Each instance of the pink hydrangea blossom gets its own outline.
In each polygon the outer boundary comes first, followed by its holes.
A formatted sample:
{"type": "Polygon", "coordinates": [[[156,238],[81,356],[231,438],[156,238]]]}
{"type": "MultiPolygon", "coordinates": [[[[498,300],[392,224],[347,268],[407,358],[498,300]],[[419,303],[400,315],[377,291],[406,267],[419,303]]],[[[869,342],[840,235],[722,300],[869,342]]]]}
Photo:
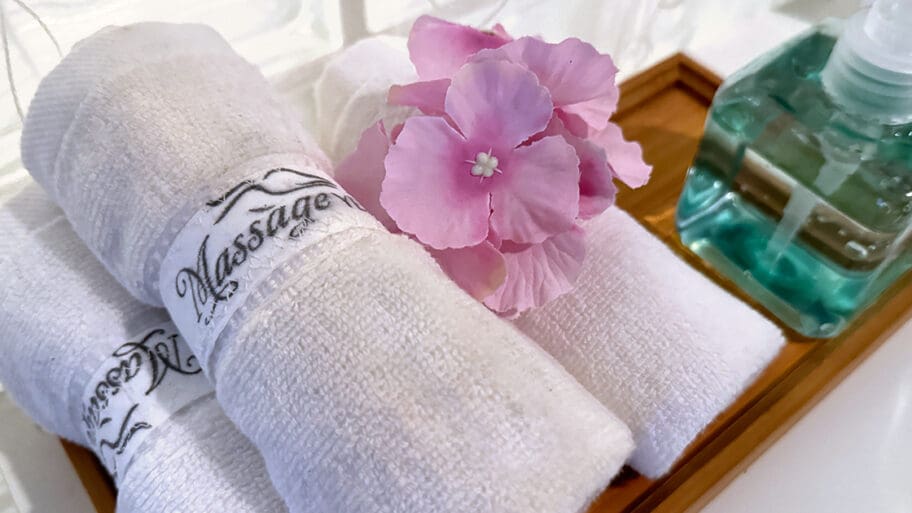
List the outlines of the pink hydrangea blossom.
{"type": "Polygon", "coordinates": [[[589,44],[575,38],[569,38],[557,44],[548,43],[533,37],[524,37],[494,49],[483,49],[471,58],[472,61],[493,60],[504,60],[519,64],[535,73],[542,85],[548,89],[552,96],[555,108],[562,114],[579,117],[594,130],[602,130],[616,109],[619,93],[615,80],[617,70],[610,56],[600,53],[589,44]]]}
{"type": "Polygon", "coordinates": [[[476,245],[487,239],[490,226],[502,237],[520,243],[534,244],[572,228],[579,209],[579,164],[575,150],[559,136],[546,136],[527,145],[522,143],[545,128],[550,120],[553,107],[547,90],[540,86],[534,74],[510,62],[479,62],[466,64],[456,73],[446,94],[444,110],[453,124],[440,117],[416,116],[408,119],[385,160],[386,172],[380,196],[381,204],[400,229],[414,235],[419,241],[436,249],[459,248],[476,245]]]}
{"type": "Polygon", "coordinates": [[[643,162],[640,146],[625,140],[618,126],[608,121],[617,105],[616,69],[609,56],[598,53],[591,45],[572,38],[553,45],[529,36],[514,40],[499,24],[491,31],[482,31],[426,16],[417,20],[409,36],[409,52],[420,81],[390,88],[388,103],[416,107],[423,112],[388,132],[381,122],[365,130],[355,152],[338,166],[336,178],[354,196],[391,231],[401,231],[424,244],[451,279],[491,309],[508,316],[542,305],[571,290],[580,272],[585,254],[584,233],[577,221],[598,215],[615,202],[615,178],[634,188],[647,182],[651,168],[643,162]]]}
{"type": "MultiPolygon", "coordinates": [[[[530,36],[514,40],[463,26],[453,24],[425,16],[419,19],[410,37],[410,56],[422,80],[411,84],[392,86],[388,96],[388,103],[415,107],[428,115],[444,115],[444,98],[453,74],[460,68],[453,63],[485,61],[504,61],[516,63],[533,72],[552,97],[555,118],[561,120],[570,134],[602,147],[608,155],[615,154],[623,161],[605,165],[623,171],[612,175],[632,187],[639,187],[647,182],[651,167],[633,162],[627,157],[638,152],[638,146],[626,142],[617,127],[608,121],[616,109],[619,93],[615,80],[617,70],[610,56],[600,53],[589,44],[575,38],[569,38],[555,45],[530,36]],[[447,30],[430,30],[439,24],[447,30]],[[452,32],[454,43],[446,38],[452,32]]],[[[585,161],[584,154],[579,159],[585,161]]]]}
{"type": "MultiPolygon", "coordinates": [[[[353,196],[391,232],[400,233],[399,228],[380,203],[380,194],[385,172],[384,161],[398,133],[397,126],[388,134],[383,122],[379,121],[364,131],[355,150],[336,167],[335,178],[346,191],[353,196]]],[[[506,265],[504,257],[492,242],[485,241],[478,245],[464,248],[439,250],[427,248],[450,278],[476,299],[482,301],[499,289],[506,279],[506,265]]]]}

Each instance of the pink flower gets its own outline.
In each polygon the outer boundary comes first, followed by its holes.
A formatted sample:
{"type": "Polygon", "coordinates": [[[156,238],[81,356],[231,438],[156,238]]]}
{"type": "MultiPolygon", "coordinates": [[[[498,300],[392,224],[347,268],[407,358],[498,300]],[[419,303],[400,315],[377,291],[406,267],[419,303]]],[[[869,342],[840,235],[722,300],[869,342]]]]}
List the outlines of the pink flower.
{"type": "Polygon", "coordinates": [[[608,163],[608,158],[603,148],[585,139],[572,134],[557,117],[554,117],[545,130],[533,138],[551,135],[559,135],[569,144],[574,147],[579,159],[580,178],[579,187],[580,194],[579,215],[580,219],[588,219],[601,213],[614,203],[617,189],[613,182],[615,175],[611,167],[608,163]]]}
{"type": "Polygon", "coordinates": [[[429,247],[430,252],[447,275],[464,290],[477,300],[483,301],[501,288],[507,278],[508,272],[504,255],[487,240],[477,245],[458,249],[435,250],[429,247]]]}
{"type": "Polygon", "coordinates": [[[416,20],[409,34],[408,45],[409,54],[420,79],[426,81],[452,77],[467,60],[481,50],[500,47],[512,39],[498,23],[492,31],[483,31],[424,15],[416,20]]]}
{"type": "Polygon", "coordinates": [[[615,202],[615,177],[636,188],[647,181],[651,168],[643,162],[639,145],[625,141],[619,127],[609,121],[617,105],[616,69],[611,58],[576,38],[553,45],[534,38],[512,39],[499,25],[487,32],[425,16],[416,21],[409,38],[409,53],[421,81],[390,88],[388,103],[417,107],[426,115],[413,117],[388,132],[381,122],[365,130],[355,152],[339,165],[336,176],[340,183],[391,231],[401,231],[423,243],[451,279],[494,311],[511,316],[544,304],[573,289],[585,256],[584,235],[576,220],[596,216],[615,202]]]}
{"type": "Polygon", "coordinates": [[[552,96],[553,103],[559,114],[578,118],[596,131],[604,129],[616,108],[619,92],[615,82],[616,69],[610,56],[599,53],[594,47],[575,38],[570,38],[558,44],[547,43],[536,38],[524,37],[513,41],[503,40],[472,28],[455,25],[425,16],[419,19],[409,38],[410,56],[422,81],[404,86],[396,86],[391,90],[390,103],[414,106],[427,113],[440,113],[447,82],[466,61],[500,60],[516,63],[533,72],[552,96]],[[437,32],[431,37],[428,26],[435,23],[444,24],[449,30],[460,34],[451,41],[440,38],[437,32]]]}
{"type": "MultiPolygon", "coordinates": [[[[569,231],[549,238],[539,244],[519,244],[501,240],[494,231],[489,232],[488,239],[477,245],[458,249],[428,249],[448,276],[470,295],[503,315],[515,315],[529,308],[542,305],[571,290],[580,270],[585,253],[582,230],[574,226],[569,231]]],[[[340,163],[335,172],[337,181],[393,233],[400,231],[380,203],[381,184],[385,175],[384,160],[393,141],[380,121],[364,131],[355,151],[340,163]]]]}
{"type": "Polygon", "coordinates": [[[534,75],[516,64],[492,61],[466,64],[455,75],[445,97],[444,111],[454,125],[439,117],[419,116],[408,119],[386,158],[380,203],[401,230],[415,235],[418,240],[436,249],[459,248],[478,245],[488,238],[489,229],[493,228],[501,238],[522,244],[535,244],[573,228],[579,207],[579,162],[573,148],[560,137],[548,136],[526,145],[522,143],[545,128],[551,118],[553,107],[547,90],[540,86],[534,75]]]}
{"type": "Polygon", "coordinates": [[[607,186],[605,176],[595,174],[595,168],[609,167],[612,175],[631,187],[639,187],[647,182],[652,168],[644,163],[639,145],[625,140],[619,127],[609,121],[616,109],[619,93],[615,80],[617,69],[608,55],[601,54],[592,46],[573,37],[558,44],[550,44],[534,38],[525,37],[495,49],[480,50],[470,61],[503,60],[519,63],[534,72],[543,86],[551,92],[556,115],[566,127],[563,134],[578,151],[581,164],[590,168],[582,170],[581,197],[594,199],[587,205],[581,205],[581,215],[585,218],[596,215],[613,203],[613,192],[605,196],[613,187],[607,186]],[[593,153],[595,147],[601,147],[607,159],[603,164],[601,156],[593,153]],[[597,195],[593,196],[586,192],[587,188],[597,195]]]}
{"type": "Polygon", "coordinates": [[[410,31],[408,42],[409,55],[421,81],[406,85],[396,85],[391,88],[389,98],[390,104],[416,106],[426,114],[439,115],[444,114],[444,99],[452,77],[466,62],[481,50],[497,48],[513,40],[499,23],[490,31],[483,31],[467,26],[456,24],[426,15],[418,18],[410,31]]]}
{"type": "Polygon", "coordinates": [[[647,182],[651,168],[635,157],[639,147],[624,140],[619,129],[608,121],[616,109],[619,92],[615,82],[617,70],[610,56],[600,53],[588,43],[572,38],[555,45],[527,36],[513,41],[499,26],[502,36],[424,16],[416,22],[409,39],[410,56],[422,80],[411,84],[392,86],[388,96],[389,103],[416,107],[426,114],[445,116],[444,101],[452,76],[464,62],[495,61],[513,62],[533,72],[552,97],[555,117],[563,122],[567,134],[577,138],[568,142],[581,152],[578,157],[585,167],[580,170],[583,174],[581,215],[585,218],[598,214],[613,202],[613,193],[606,196],[607,186],[597,189],[601,195],[590,203],[586,180],[593,179],[596,186],[604,185],[604,181],[616,177],[632,187],[638,187],[647,182]],[[594,146],[601,146],[609,160],[602,163],[593,151],[594,146]],[[599,177],[593,174],[596,168],[613,170],[612,175],[599,177]],[[592,140],[582,145],[576,143],[587,138],[592,140]]]}
{"type": "Polygon", "coordinates": [[[569,38],[555,45],[532,37],[524,37],[497,48],[480,50],[471,61],[494,60],[504,60],[519,64],[536,74],[541,84],[551,93],[555,108],[562,114],[578,117],[595,130],[602,130],[616,109],[619,93],[615,80],[617,70],[610,56],[600,53],[589,44],[575,38],[569,38]]]}

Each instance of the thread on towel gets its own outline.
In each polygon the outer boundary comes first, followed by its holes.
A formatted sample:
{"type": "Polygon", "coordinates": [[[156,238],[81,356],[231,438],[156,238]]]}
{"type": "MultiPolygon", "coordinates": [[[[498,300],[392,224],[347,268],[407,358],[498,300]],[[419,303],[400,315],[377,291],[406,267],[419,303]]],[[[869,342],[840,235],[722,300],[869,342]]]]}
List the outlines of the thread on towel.
{"type": "MultiPolygon", "coordinates": [[[[6,71],[6,75],[12,98],[20,121],[24,121],[24,112],[22,108],[12,69],[12,63],[8,33],[9,28],[3,0],[0,0],[0,38],[2,38],[2,42],[6,71]]],[[[37,13],[21,0],[10,0],[31,16],[38,24],[51,41],[55,48],[59,58],[63,56],[60,44],[48,26],[37,13]]]]}

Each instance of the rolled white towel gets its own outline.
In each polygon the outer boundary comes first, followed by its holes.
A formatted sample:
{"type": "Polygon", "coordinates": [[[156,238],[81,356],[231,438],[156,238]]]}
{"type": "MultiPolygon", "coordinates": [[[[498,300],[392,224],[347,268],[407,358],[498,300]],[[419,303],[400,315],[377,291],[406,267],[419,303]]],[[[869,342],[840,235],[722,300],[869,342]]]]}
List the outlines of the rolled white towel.
{"type": "Polygon", "coordinates": [[[107,31],[87,40],[42,82],[27,116],[22,145],[25,165],[61,205],[79,235],[129,291],[146,302],[165,305],[213,382],[225,412],[262,452],[274,483],[292,511],[401,512],[580,512],[607,483],[633,448],[628,429],[543,351],[451,284],[422,248],[406,238],[388,234],[324,174],[325,157],[270,92],[265,80],[207,27],[142,25],[107,31]],[[165,31],[223,48],[202,58],[177,51],[150,58],[122,41],[148,37],[148,48],[169,37],[165,31]],[[132,64],[112,71],[95,65],[95,53],[117,52],[124,47],[132,64]],[[94,84],[73,109],[64,90],[72,80],[94,84]],[[53,120],[67,112],[76,114],[61,124],[53,120]]]}
{"type": "MultiPolygon", "coordinates": [[[[97,429],[94,441],[90,439],[85,396],[96,390],[98,371],[107,372],[121,362],[140,362],[138,367],[129,367],[131,379],[138,384],[153,365],[153,354],[138,350],[117,359],[111,354],[157,328],[174,333],[166,312],[138,302],[116,283],[73,232],[61,213],[34,182],[0,206],[0,225],[5,230],[0,255],[0,347],[0,379],[13,400],[44,428],[75,443],[95,449],[105,462],[117,461],[128,465],[116,468],[118,489],[117,510],[122,513],[161,512],[222,512],[279,513],[288,511],[271,484],[259,453],[222,412],[211,388],[202,379],[203,394],[160,423],[137,431],[129,441],[113,450],[100,444],[103,439],[113,440],[124,418],[115,405],[127,392],[122,391],[99,411],[110,427],[97,429]],[[134,452],[129,462],[111,455],[122,447],[134,452]]],[[[148,403],[167,400],[161,394],[169,385],[184,386],[190,381],[175,370],[165,370],[158,360],[163,386],[136,400],[148,409],[148,403]]],[[[128,429],[149,420],[142,410],[131,417],[128,429]]],[[[121,374],[111,380],[124,380],[121,374]]]]}
{"type": "Polygon", "coordinates": [[[657,477],[667,472],[704,428],[733,402],[777,354],[784,342],[782,333],[774,324],[697,272],[621,209],[613,208],[584,224],[589,248],[575,291],[519,318],[515,324],[559,360],[584,386],[629,424],[637,444],[629,463],[646,476],[657,477]]]}
{"type": "Polygon", "coordinates": [[[360,40],[344,50],[345,59],[334,58],[330,60],[314,85],[314,95],[319,99],[312,108],[316,113],[315,135],[321,147],[335,165],[355,149],[358,139],[350,137],[354,127],[362,127],[357,132],[383,118],[390,128],[405,119],[414,109],[398,106],[389,106],[386,102],[387,91],[390,83],[406,83],[414,80],[415,72],[410,62],[402,57],[405,51],[405,39],[391,36],[380,36],[360,40]],[[356,67],[349,66],[352,61],[358,62],[356,67]]]}
{"type": "MultiPolygon", "coordinates": [[[[630,464],[643,474],[654,478],[667,472],[697,435],[748,386],[785,343],[779,328],[730,295],[674,255],[672,251],[621,210],[613,208],[584,224],[588,254],[574,291],[540,309],[526,313],[515,324],[550,353],[593,394],[626,422],[633,432],[636,445],[630,464]]],[[[394,44],[368,39],[339,54],[327,65],[315,88],[319,127],[332,135],[336,147],[356,144],[363,130],[392,112],[384,105],[390,85],[415,81],[416,74],[404,75],[403,68],[409,65],[407,53],[394,44]],[[354,87],[368,63],[390,63],[391,72],[371,71],[370,87],[354,87]],[[337,107],[345,103],[334,96],[339,94],[354,95],[348,103],[362,105],[356,114],[337,107]]]]}

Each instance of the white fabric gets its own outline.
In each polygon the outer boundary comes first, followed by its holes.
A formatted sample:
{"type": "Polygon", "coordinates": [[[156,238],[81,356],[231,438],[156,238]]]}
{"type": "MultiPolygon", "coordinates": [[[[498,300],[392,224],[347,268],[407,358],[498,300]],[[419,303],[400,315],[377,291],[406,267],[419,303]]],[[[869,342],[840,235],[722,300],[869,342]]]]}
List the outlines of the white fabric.
{"type": "Polygon", "coordinates": [[[239,308],[246,304],[249,297],[278,268],[293,262],[296,274],[309,271],[308,263],[296,258],[302,249],[354,231],[375,231],[379,225],[354,199],[346,194],[319,168],[297,155],[274,154],[248,161],[243,166],[248,169],[231,173],[249,177],[229,192],[219,196],[217,202],[206,204],[188,221],[173,239],[160,267],[160,289],[163,303],[171,313],[172,320],[187,340],[197,348],[200,361],[209,362],[217,339],[239,308]]]}
{"type": "Polygon", "coordinates": [[[337,164],[355,149],[358,139],[351,136],[356,130],[359,132],[382,118],[390,129],[412,112],[411,108],[387,106],[386,100],[389,84],[413,82],[416,78],[415,71],[407,57],[404,38],[388,37],[375,37],[359,41],[343,51],[342,56],[330,59],[314,86],[314,94],[317,99],[315,109],[317,122],[316,133],[320,145],[333,162],[337,164]]]}
{"type": "MultiPolygon", "coordinates": [[[[301,251],[300,256],[277,269],[234,315],[217,343],[207,370],[225,412],[262,452],[273,481],[292,511],[399,512],[580,512],[607,484],[632,449],[629,431],[546,353],[451,284],[421,247],[406,238],[372,230],[334,235],[301,251]],[[306,263],[308,272],[296,272],[296,263],[306,263]]],[[[231,174],[246,161],[272,153],[297,151],[320,165],[325,158],[302,129],[273,98],[263,78],[222,42],[223,50],[206,56],[155,53],[156,45],[168,36],[146,24],[106,32],[81,44],[41,85],[27,117],[22,146],[25,166],[57,198],[79,234],[130,292],[150,303],[161,302],[155,286],[160,260],[180,226],[203,204],[245,179],[231,174]],[[147,52],[133,52],[132,65],[113,71],[93,66],[94,55],[129,47],[122,40],[148,37],[147,52]],[[66,85],[87,76],[96,77],[77,109],[69,108],[66,85]]],[[[216,44],[217,34],[200,26],[165,26],[169,30],[216,44]]]]}
{"type": "Polygon", "coordinates": [[[612,208],[586,223],[587,257],[575,290],[540,309],[528,313],[517,321],[517,325],[557,358],[584,386],[630,425],[637,445],[629,464],[646,475],[654,478],[667,472],[697,435],[745,389],[776,355],[784,342],[780,329],[693,269],[625,212],[612,208]]]}
{"type": "MultiPolygon", "coordinates": [[[[60,212],[34,183],[7,200],[0,209],[0,223],[4,231],[0,270],[0,340],[0,377],[11,397],[44,428],[77,443],[87,445],[82,422],[82,396],[94,372],[111,353],[139,331],[167,320],[167,313],[135,301],[104,270],[76,236],[60,212]]],[[[272,487],[260,455],[226,417],[211,394],[183,408],[151,432],[135,452],[132,464],[120,484],[117,507],[120,513],[166,512],[281,512],[288,511],[272,487]]]]}
{"type": "MultiPolygon", "coordinates": [[[[638,471],[653,477],[665,474],[701,430],[732,402],[777,353],[784,340],[778,328],[680,260],[659,241],[617,207],[586,223],[587,260],[574,292],[517,320],[517,325],[568,369],[586,388],[626,422],[634,433],[636,448],[630,462],[638,471]]],[[[398,71],[407,65],[407,54],[385,43],[366,40],[336,56],[325,68],[316,96],[319,125],[324,132],[334,134],[334,145],[343,146],[341,140],[358,141],[361,131],[388,113],[382,105],[368,105],[369,101],[385,102],[385,92],[391,84],[413,81],[398,71]],[[377,79],[370,83],[374,89],[351,86],[373,62],[394,62],[385,83],[377,79]],[[364,105],[357,114],[336,110],[346,103],[333,96],[332,92],[354,95],[348,102],[364,105]]]]}
{"type": "Polygon", "coordinates": [[[80,203],[92,207],[78,213],[92,217],[93,223],[74,223],[74,229],[125,287],[145,302],[160,306],[156,274],[146,275],[146,258],[160,259],[166,249],[162,240],[173,236],[181,225],[168,222],[176,216],[190,217],[194,212],[174,212],[175,200],[185,196],[202,197],[201,185],[192,184],[202,176],[186,172],[193,164],[171,149],[189,146],[199,158],[211,152],[221,160],[197,161],[198,165],[211,165],[209,186],[220,192],[234,185],[223,164],[240,164],[250,157],[276,153],[321,155],[303,129],[271,95],[247,93],[270,88],[257,69],[230,51],[222,38],[207,26],[146,23],[119,28],[108,27],[75,45],[73,51],[43,80],[27,113],[21,147],[23,164],[66,211],[80,203]],[[156,164],[175,170],[171,179],[147,184],[131,175],[130,164],[153,157],[147,153],[157,151],[156,164]],[[127,128],[118,124],[132,114],[142,126],[143,133],[125,131],[121,137],[94,137],[94,132],[117,132],[127,128]],[[110,154],[119,168],[92,168],[87,161],[110,154]],[[155,89],[157,75],[172,75],[175,83],[168,89],[155,89]],[[88,106],[108,102],[108,118],[101,117],[88,106]],[[204,77],[224,75],[233,80],[213,84],[204,77]],[[165,116],[154,110],[158,104],[166,104],[173,115],[165,116]],[[77,187],[64,187],[68,179],[77,177],[83,182],[77,187]],[[175,124],[185,124],[190,130],[173,130],[175,124]],[[98,143],[97,152],[80,151],[98,143]],[[118,217],[117,224],[107,224],[107,217],[118,217]],[[220,95],[230,104],[215,100],[220,95]],[[77,118],[84,128],[76,130],[77,118]],[[257,130],[266,125],[272,130],[257,130]]]}

